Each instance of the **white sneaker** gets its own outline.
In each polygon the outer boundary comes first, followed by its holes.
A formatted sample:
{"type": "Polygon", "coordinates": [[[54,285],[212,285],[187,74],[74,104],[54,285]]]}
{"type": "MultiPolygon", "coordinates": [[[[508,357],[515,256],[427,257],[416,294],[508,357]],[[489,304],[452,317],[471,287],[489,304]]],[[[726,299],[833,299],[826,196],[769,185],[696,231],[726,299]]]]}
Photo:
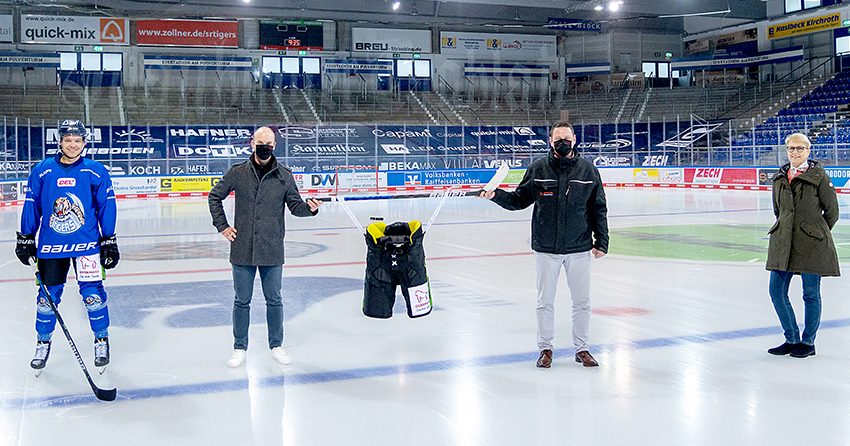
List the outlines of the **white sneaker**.
{"type": "Polygon", "coordinates": [[[292,361],[290,357],[282,347],[276,347],[271,350],[271,356],[279,363],[283,365],[288,365],[292,363],[292,361]]]}
{"type": "Polygon", "coordinates": [[[236,349],[231,356],[227,362],[227,366],[233,368],[241,366],[245,362],[247,354],[245,350],[236,349]]]}

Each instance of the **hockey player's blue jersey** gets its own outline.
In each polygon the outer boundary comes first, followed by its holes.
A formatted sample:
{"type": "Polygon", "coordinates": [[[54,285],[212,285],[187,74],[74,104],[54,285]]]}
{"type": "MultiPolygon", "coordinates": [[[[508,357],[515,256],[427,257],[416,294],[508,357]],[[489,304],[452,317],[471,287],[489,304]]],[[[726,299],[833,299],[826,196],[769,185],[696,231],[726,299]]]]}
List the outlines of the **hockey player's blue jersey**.
{"type": "Polygon", "coordinates": [[[36,165],[28,178],[25,201],[21,219],[21,233],[28,234],[39,232],[38,245],[38,258],[65,258],[99,253],[99,237],[115,234],[116,218],[116,204],[111,179],[106,168],[99,162],[81,157],[69,167],[59,163],[61,152],[53,158],[43,160],[36,165]]]}

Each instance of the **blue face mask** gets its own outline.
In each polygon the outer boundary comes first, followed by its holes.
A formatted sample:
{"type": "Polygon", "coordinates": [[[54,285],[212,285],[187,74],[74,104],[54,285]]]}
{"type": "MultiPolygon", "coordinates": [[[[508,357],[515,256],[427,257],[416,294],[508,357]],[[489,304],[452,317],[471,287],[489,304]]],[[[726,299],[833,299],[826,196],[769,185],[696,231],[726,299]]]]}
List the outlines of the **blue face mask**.
{"type": "Polygon", "coordinates": [[[273,148],[271,144],[255,144],[255,153],[258,159],[262,160],[266,160],[271,156],[273,152],[273,148]]]}
{"type": "Polygon", "coordinates": [[[564,139],[559,139],[561,140],[554,141],[554,149],[557,154],[562,157],[567,157],[573,149],[572,148],[572,141],[564,139]]]}

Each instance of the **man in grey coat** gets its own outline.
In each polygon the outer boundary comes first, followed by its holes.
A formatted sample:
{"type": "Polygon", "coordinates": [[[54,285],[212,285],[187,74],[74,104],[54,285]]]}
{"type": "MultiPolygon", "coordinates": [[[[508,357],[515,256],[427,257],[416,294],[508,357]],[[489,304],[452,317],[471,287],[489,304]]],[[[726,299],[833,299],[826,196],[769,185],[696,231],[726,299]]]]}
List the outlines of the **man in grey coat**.
{"type": "Polygon", "coordinates": [[[803,358],[815,355],[814,342],[821,317],[821,303],[820,286],[821,276],[840,276],[836,250],[830,231],[839,218],[838,200],[831,180],[822,166],[815,161],[808,160],[811,144],[808,138],[799,132],[787,137],[785,142],[790,162],[781,167],[773,179],[773,205],[776,221],[769,231],[770,236],[766,269],[770,271],[769,293],[784,332],[785,342],[780,346],[767,350],[771,354],[803,358]],[[802,278],[805,315],[805,328],[801,336],[788,295],[790,281],[796,273],[802,278]]]}
{"type": "Polygon", "coordinates": [[[274,359],[282,364],[291,364],[291,359],[282,347],[283,339],[283,316],[281,290],[282,266],[284,262],[284,211],[287,206],[293,215],[301,217],[315,216],[322,201],[312,199],[302,200],[290,170],[280,165],[274,157],[275,135],[269,127],[261,127],[255,131],[251,144],[254,151],[249,160],[233,165],[216,184],[209,194],[208,201],[214,225],[224,238],[231,242],[230,256],[235,294],[233,318],[234,351],[227,363],[228,367],[237,367],[245,363],[250,321],[250,304],[253,293],[253,283],[258,269],[265,298],[269,348],[274,359]],[[230,226],[221,203],[231,192],[235,192],[235,224],[230,226]]]}

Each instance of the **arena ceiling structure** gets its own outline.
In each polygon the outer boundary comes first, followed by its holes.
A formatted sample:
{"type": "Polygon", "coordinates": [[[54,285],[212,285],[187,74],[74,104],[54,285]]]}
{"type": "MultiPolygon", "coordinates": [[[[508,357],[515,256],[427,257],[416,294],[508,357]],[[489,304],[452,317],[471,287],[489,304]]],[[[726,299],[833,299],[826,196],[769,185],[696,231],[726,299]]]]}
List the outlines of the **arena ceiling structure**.
{"type": "Polygon", "coordinates": [[[344,21],[359,24],[402,26],[414,28],[449,27],[459,30],[477,30],[513,27],[513,31],[536,32],[546,29],[549,18],[561,18],[597,21],[614,28],[650,29],[672,33],[683,33],[683,17],[706,17],[731,19],[737,22],[766,20],[766,3],[762,0],[623,0],[618,2],[610,0],[409,0],[165,0],[140,1],[112,0],[0,0],[0,5],[6,5],[23,13],[66,12],[70,14],[102,14],[106,16],[134,18],[196,18],[200,19],[227,18],[322,20],[344,21]]]}

